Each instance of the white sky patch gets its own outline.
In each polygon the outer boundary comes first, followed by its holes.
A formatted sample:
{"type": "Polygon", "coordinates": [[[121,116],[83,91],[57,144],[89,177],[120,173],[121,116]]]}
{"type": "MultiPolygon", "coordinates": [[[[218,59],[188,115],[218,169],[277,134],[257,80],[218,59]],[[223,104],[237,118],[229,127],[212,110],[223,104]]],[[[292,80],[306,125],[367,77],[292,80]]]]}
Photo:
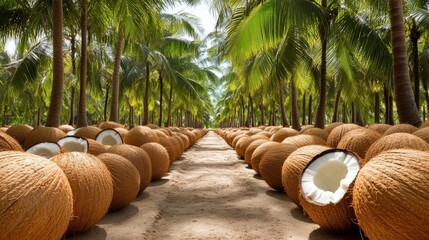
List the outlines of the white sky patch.
{"type": "Polygon", "coordinates": [[[9,38],[6,42],[5,46],[4,46],[6,51],[8,54],[10,56],[14,55],[16,50],[16,44],[14,40],[10,39],[9,38]]]}

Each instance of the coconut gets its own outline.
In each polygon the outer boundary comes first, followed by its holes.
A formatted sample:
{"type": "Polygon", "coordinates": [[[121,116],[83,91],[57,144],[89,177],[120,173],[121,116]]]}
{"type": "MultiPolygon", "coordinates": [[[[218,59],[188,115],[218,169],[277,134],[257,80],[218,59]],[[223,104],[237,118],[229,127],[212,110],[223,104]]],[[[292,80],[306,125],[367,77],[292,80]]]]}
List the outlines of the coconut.
{"type": "Polygon", "coordinates": [[[114,128],[114,130],[120,134],[122,138],[123,140],[128,133],[130,131],[124,128],[114,128]]]}
{"type": "Polygon", "coordinates": [[[96,141],[101,143],[104,145],[114,145],[123,144],[123,140],[121,136],[116,130],[112,129],[106,129],[104,130],[99,132],[95,138],[96,141]]]}
{"type": "Polygon", "coordinates": [[[169,137],[170,140],[173,145],[174,153],[175,151],[175,156],[174,161],[179,159],[183,153],[184,151],[184,144],[181,138],[177,136],[173,136],[169,137]]]}
{"type": "Polygon", "coordinates": [[[160,179],[164,176],[165,176],[169,168],[170,164],[169,156],[167,151],[161,144],[157,143],[146,143],[141,146],[142,149],[146,151],[147,155],[148,154],[151,161],[152,173],[152,181],[155,181],[160,179]]]}
{"type": "Polygon", "coordinates": [[[86,126],[88,127],[83,127],[75,130],[77,131],[74,134],[74,136],[82,137],[96,140],[95,139],[98,133],[102,131],[103,130],[95,126],[86,126]]]}
{"type": "Polygon", "coordinates": [[[133,145],[139,147],[144,144],[146,143],[153,142],[158,142],[158,140],[157,136],[154,132],[154,131],[147,127],[140,126],[136,126],[128,132],[123,141],[127,144],[133,145]]]}
{"type": "Polygon", "coordinates": [[[418,130],[418,128],[412,125],[408,124],[398,124],[400,125],[396,125],[392,126],[384,132],[385,137],[387,135],[389,135],[395,133],[407,133],[411,134],[418,130]]]}
{"type": "Polygon", "coordinates": [[[380,134],[384,134],[392,125],[386,124],[372,124],[367,127],[367,128],[373,130],[374,130],[380,133],[380,134]]]}
{"type": "Polygon", "coordinates": [[[331,147],[336,148],[342,137],[349,131],[357,129],[362,128],[361,126],[354,124],[343,124],[333,129],[330,133],[327,140],[327,145],[331,147]]]}
{"type": "Polygon", "coordinates": [[[286,144],[280,144],[278,145],[274,145],[268,148],[266,152],[262,157],[261,161],[259,165],[259,170],[262,177],[269,186],[278,191],[284,191],[282,184],[281,172],[283,164],[286,159],[291,153],[297,149],[295,146],[286,144]]]}
{"type": "Polygon", "coordinates": [[[24,125],[14,125],[8,128],[6,132],[9,135],[19,142],[19,144],[23,145],[25,140],[30,133],[33,129],[34,128],[26,124],[24,125]]]}
{"type": "Polygon", "coordinates": [[[106,166],[110,172],[111,176],[113,180],[113,195],[111,203],[109,208],[112,212],[128,205],[135,199],[139,191],[140,187],[140,176],[138,171],[134,165],[130,161],[123,157],[119,155],[111,153],[104,153],[97,156],[106,166]]]}
{"type": "Polygon", "coordinates": [[[57,128],[59,129],[65,133],[67,134],[69,132],[73,131],[75,128],[73,126],[69,125],[61,125],[57,128]]]}
{"type": "Polygon", "coordinates": [[[263,156],[271,147],[276,146],[281,143],[270,141],[260,145],[260,146],[256,148],[252,155],[251,160],[251,164],[252,168],[256,171],[257,174],[260,174],[260,170],[259,166],[263,156]]]}
{"type": "Polygon", "coordinates": [[[242,138],[237,142],[236,149],[238,155],[243,158],[245,157],[246,150],[251,143],[256,140],[263,139],[269,140],[268,139],[265,135],[262,135],[259,133],[246,138],[242,138]]]}
{"type": "Polygon", "coordinates": [[[248,138],[250,136],[244,133],[243,133],[239,135],[234,138],[232,142],[232,146],[235,150],[237,144],[240,139],[244,138],[248,138]]]}
{"type": "Polygon", "coordinates": [[[98,127],[103,130],[109,129],[120,128],[124,129],[124,125],[122,125],[122,124],[111,121],[106,121],[101,123],[100,123],[98,127]]]}
{"type": "Polygon", "coordinates": [[[167,136],[157,138],[159,139],[159,144],[160,144],[167,150],[170,162],[170,166],[176,160],[176,156],[175,151],[176,151],[171,141],[167,136]]]}
{"type": "Polygon", "coordinates": [[[338,122],[334,122],[330,124],[324,127],[326,128],[324,129],[328,135],[329,137],[329,135],[333,129],[343,124],[343,123],[338,122]]]}
{"type": "Polygon", "coordinates": [[[63,171],[56,164],[41,157],[23,152],[10,151],[0,152],[0,224],[1,228],[0,235],[0,239],[61,239],[67,228],[69,221],[72,216],[73,204],[73,199],[71,187],[63,171]]]}
{"type": "Polygon", "coordinates": [[[94,156],[89,154],[77,152],[69,152],[54,156],[50,160],[56,163],[64,172],[70,184],[73,194],[73,213],[74,217],[70,219],[70,221],[67,232],[71,233],[82,232],[90,229],[102,219],[108,211],[113,195],[113,188],[112,179],[109,171],[103,162],[94,156]]]}
{"type": "Polygon", "coordinates": [[[429,120],[426,120],[420,127],[420,128],[424,128],[429,127],[429,120]]]}
{"type": "Polygon", "coordinates": [[[403,148],[419,150],[425,151],[429,150],[429,144],[422,139],[416,136],[412,135],[408,133],[396,133],[385,136],[381,137],[381,138],[371,145],[366,154],[363,163],[367,163],[372,158],[381,152],[393,149],[399,149],[403,148]]]}
{"type": "Polygon", "coordinates": [[[254,141],[246,148],[245,155],[244,160],[245,158],[245,163],[247,163],[250,167],[251,165],[251,159],[252,155],[256,149],[258,147],[262,144],[269,141],[268,139],[258,139],[254,141]]]}
{"type": "Polygon", "coordinates": [[[281,143],[279,142],[281,142],[285,139],[289,137],[295,136],[299,134],[300,133],[296,130],[291,128],[281,128],[272,135],[270,139],[272,141],[281,143]]]}
{"type": "Polygon", "coordinates": [[[27,149],[39,143],[46,142],[56,142],[60,139],[66,136],[66,134],[62,131],[57,128],[52,127],[48,127],[40,126],[35,128],[34,128],[24,141],[24,148],[27,149]]]}
{"type": "Polygon", "coordinates": [[[23,151],[22,147],[21,146],[17,140],[16,140],[11,136],[4,132],[0,132],[0,149],[4,150],[3,151],[7,150],[18,151],[23,151]]]}
{"type": "Polygon", "coordinates": [[[354,182],[360,169],[360,160],[358,156],[347,150],[333,149],[329,149],[315,156],[304,169],[300,178],[299,187],[300,193],[298,196],[299,201],[304,210],[314,222],[323,228],[332,231],[338,231],[342,232],[350,230],[357,226],[354,222],[355,217],[353,211],[350,207],[351,203],[351,196],[354,182]]]}
{"type": "Polygon", "coordinates": [[[429,128],[422,128],[418,130],[413,133],[413,135],[419,137],[424,140],[428,143],[429,143],[429,128]]]}
{"type": "Polygon", "coordinates": [[[86,153],[88,151],[89,145],[88,141],[87,139],[74,136],[67,136],[63,138],[57,141],[57,142],[61,148],[65,149],[65,151],[70,152],[82,152],[86,153]]]}
{"type": "Polygon", "coordinates": [[[298,192],[300,176],[307,165],[313,158],[322,152],[329,149],[328,147],[320,145],[309,145],[297,149],[288,156],[282,167],[281,174],[282,184],[285,191],[290,199],[299,206],[298,192]]]}
{"type": "Polygon", "coordinates": [[[114,145],[107,150],[107,153],[111,153],[119,155],[127,159],[135,166],[139,173],[140,177],[140,187],[139,191],[141,192],[145,190],[149,185],[151,181],[152,176],[152,172],[151,161],[148,154],[141,148],[134,146],[126,144],[122,144],[118,145],[114,145]]]}
{"type": "Polygon", "coordinates": [[[357,222],[369,239],[375,240],[394,239],[429,239],[429,224],[426,222],[429,217],[428,201],[429,197],[428,185],[429,181],[429,153],[415,150],[399,149],[395,150],[391,150],[381,153],[375,157],[362,168],[357,178],[353,191],[353,201],[352,205],[355,211],[357,222]]]}
{"type": "Polygon", "coordinates": [[[377,132],[376,131],[365,128],[361,128],[359,129],[353,130],[345,134],[342,138],[337,147],[343,149],[347,149],[355,153],[361,158],[365,158],[365,155],[369,147],[376,141],[383,136],[377,132]]]}
{"type": "Polygon", "coordinates": [[[96,156],[98,155],[106,152],[108,148],[108,146],[102,144],[92,139],[85,139],[87,140],[89,145],[88,150],[87,152],[91,154],[96,156]]]}
{"type": "Polygon", "coordinates": [[[326,142],[322,139],[319,137],[311,135],[301,134],[299,135],[287,138],[283,141],[281,142],[284,144],[293,145],[297,148],[298,148],[309,145],[326,145],[326,142]]]}
{"type": "Polygon", "coordinates": [[[144,126],[147,127],[151,129],[159,129],[160,127],[158,125],[154,124],[148,124],[144,126]]]}
{"type": "Polygon", "coordinates": [[[302,131],[301,130],[301,134],[303,134],[315,136],[319,137],[326,142],[327,138],[328,138],[328,134],[324,129],[316,128],[309,128],[302,131]]]}
{"type": "Polygon", "coordinates": [[[26,150],[26,152],[32,154],[40,156],[45,158],[48,159],[62,152],[60,145],[58,143],[50,142],[43,142],[45,143],[40,143],[33,146],[26,150]]]}
{"type": "Polygon", "coordinates": [[[8,127],[0,127],[0,132],[6,132],[8,129],[8,127]]]}
{"type": "Polygon", "coordinates": [[[185,150],[189,148],[190,147],[190,143],[189,139],[185,134],[181,133],[180,132],[178,136],[182,139],[182,140],[184,144],[184,148],[185,150]]]}

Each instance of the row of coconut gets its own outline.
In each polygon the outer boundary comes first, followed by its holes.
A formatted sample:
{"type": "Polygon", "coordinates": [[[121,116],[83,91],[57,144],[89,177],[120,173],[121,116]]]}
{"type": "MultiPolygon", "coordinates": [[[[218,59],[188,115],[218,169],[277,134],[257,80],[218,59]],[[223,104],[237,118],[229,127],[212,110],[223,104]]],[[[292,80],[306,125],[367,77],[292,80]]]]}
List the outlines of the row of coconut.
{"type": "Polygon", "coordinates": [[[231,129],[220,129],[216,132],[225,139],[236,151],[239,156],[262,177],[269,186],[279,191],[285,191],[290,199],[300,207],[317,224],[323,228],[332,231],[343,232],[361,228],[369,239],[429,239],[429,207],[429,136],[429,129],[425,125],[421,129],[405,124],[392,126],[384,124],[376,124],[365,127],[352,124],[333,123],[322,129],[306,126],[300,132],[290,128],[270,127],[231,129]]]}
{"type": "Polygon", "coordinates": [[[183,152],[205,134],[206,130],[174,128],[158,128],[154,126],[137,126],[130,130],[111,122],[107,122],[100,125],[77,129],[68,128],[66,132],[58,128],[42,127],[32,128],[27,125],[12,126],[0,132],[0,239],[60,239],[66,234],[77,234],[88,230],[98,223],[108,211],[115,211],[129,204],[154,181],[163,177],[167,172],[171,164],[181,156],[183,152]],[[103,130],[103,124],[115,125],[107,127],[103,130]]]}

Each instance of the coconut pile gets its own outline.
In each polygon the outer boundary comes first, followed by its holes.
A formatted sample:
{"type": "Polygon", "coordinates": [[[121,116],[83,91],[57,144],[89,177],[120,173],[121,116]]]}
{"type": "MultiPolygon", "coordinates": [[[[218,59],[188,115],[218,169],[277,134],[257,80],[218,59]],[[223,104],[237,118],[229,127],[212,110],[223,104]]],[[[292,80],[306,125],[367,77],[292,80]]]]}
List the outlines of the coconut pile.
{"type": "Polygon", "coordinates": [[[28,125],[17,125],[5,128],[0,134],[0,239],[60,239],[67,235],[74,235],[87,231],[93,227],[109,212],[118,210],[128,205],[153,182],[165,176],[172,164],[180,158],[184,151],[193,145],[208,132],[207,130],[175,127],[161,128],[155,125],[138,126],[128,130],[124,125],[112,122],[104,122],[96,126],[91,126],[75,129],[71,126],[63,125],[58,128],[40,126],[35,128],[28,125]]]}
{"type": "Polygon", "coordinates": [[[289,198],[302,209],[311,220],[325,230],[336,232],[361,231],[368,239],[429,239],[429,208],[429,129],[426,123],[419,129],[411,125],[403,124],[392,126],[385,124],[375,124],[364,127],[353,124],[332,123],[321,129],[305,125],[300,132],[288,127],[273,126],[253,128],[230,128],[215,130],[236,152],[241,159],[274,190],[286,193],[289,198]]]}

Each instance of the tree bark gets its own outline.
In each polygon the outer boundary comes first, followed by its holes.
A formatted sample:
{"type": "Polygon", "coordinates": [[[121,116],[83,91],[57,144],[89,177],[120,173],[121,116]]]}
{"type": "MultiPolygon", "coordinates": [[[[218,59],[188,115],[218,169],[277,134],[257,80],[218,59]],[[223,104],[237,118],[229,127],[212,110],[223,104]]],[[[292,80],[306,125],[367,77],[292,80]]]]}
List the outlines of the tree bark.
{"type": "Polygon", "coordinates": [[[298,108],[297,97],[297,93],[293,77],[292,75],[290,86],[291,85],[292,111],[291,115],[292,115],[291,120],[292,128],[300,132],[301,128],[299,117],[298,108]]]}
{"type": "Polygon", "coordinates": [[[78,112],[77,127],[85,127],[89,124],[87,123],[86,104],[86,88],[87,66],[87,4],[88,6],[87,0],[82,0],[81,26],[81,54],[80,77],[80,88],[79,107],[78,112]]]}
{"type": "Polygon", "coordinates": [[[119,120],[119,89],[120,81],[119,77],[120,73],[120,65],[122,53],[123,44],[124,40],[122,27],[120,27],[118,31],[118,37],[116,47],[114,64],[114,68],[112,80],[112,94],[111,105],[110,116],[109,120],[111,121],[118,122],[119,120]]]}
{"type": "MultiPolygon", "coordinates": [[[[76,73],[76,35],[74,34],[72,34],[71,41],[71,52],[72,72],[74,76],[76,73]]],[[[74,118],[75,112],[74,114],[75,102],[75,98],[76,88],[73,84],[72,86],[71,93],[70,113],[69,125],[73,126],[75,123],[74,118]]]]}
{"type": "Polygon", "coordinates": [[[130,105],[129,108],[129,125],[130,129],[134,127],[134,107],[130,105]]]}
{"type": "Polygon", "coordinates": [[[253,127],[254,126],[253,111],[253,100],[251,95],[249,93],[248,109],[248,119],[247,121],[250,127],[253,127]]]}
{"type": "Polygon", "coordinates": [[[63,38],[63,7],[62,0],[53,0],[53,29],[52,33],[53,37],[53,83],[51,92],[50,103],[48,113],[46,126],[57,127],[60,125],[63,96],[64,76],[63,54],[62,50],[63,38]]]}
{"type": "Polygon", "coordinates": [[[162,127],[162,114],[163,108],[162,110],[163,100],[163,74],[162,70],[159,70],[159,89],[160,93],[159,100],[159,113],[158,126],[162,127]]]}
{"type": "Polygon", "coordinates": [[[385,113],[385,124],[389,124],[389,118],[390,114],[389,112],[390,108],[389,99],[390,94],[388,89],[386,85],[384,88],[383,94],[384,96],[385,113]]]}
{"type": "Polygon", "coordinates": [[[352,110],[351,115],[351,122],[355,124],[356,124],[356,118],[355,105],[353,101],[352,103],[352,107],[351,112],[352,110]]]}
{"type": "Polygon", "coordinates": [[[405,36],[405,31],[403,11],[403,0],[389,0],[389,14],[391,25],[392,44],[393,66],[393,74],[396,105],[400,123],[406,123],[419,127],[422,122],[416,105],[411,87],[408,65],[408,60],[405,36]]]}
{"type": "Polygon", "coordinates": [[[343,103],[343,108],[342,121],[343,123],[347,123],[347,108],[345,103],[343,103]]]}
{"type": "Polygon", "coordinates": [[[379,92],[376,92],[375,95],[374,113],[374,122],[378,124],[379,122],[380,124],[380,97],[379,92]]]}
{"type": "Polygon", "coordinates": [[[261,118],[260,121],[260,125],[265,125],[265,121],[264,112],[265,114],[264,110],[264,106],[261,102],[260,107],[261,118]]]}
{"type": "Polygon", "coordinates": [[[284,89],[283,80],[279,79],[279,94],[280,106],[282,122],[282,126],[284,127],[288,127],[289,125],[287,119],[286,113],[285,113],[284,96],[284,89]]]}
{"type": "Polygon", "coordinates": [[[309,101],[308,106],[309,104],[308,111],[308,125],[311,125],[312,123],[312,95],[310,95],[309,101]]]}
{"type": "Polygon", "coordinates": [[[166,127],[170,127],[171,125],[171,111],[173,95],[173,86],[171,82],[170,87],[170,91],[168,107],[168,114],[167,118],[166,127]]]}
{"type": "Polygon", "coordinates": [[[70,116],[69,123],[67,123],[71,126],[73,126],[75,124],[74,117],[74,112],[75,98],[75,94],[76,90],[75,86],[72,86],[71,93],[71,97],[70,112],[70,116]]]}
{"type": "Polygon", "coordinates": [[[420,108],[420,86],[419,73],[419,69],[418,42],[421,35],[421,34],[418,29],[416,24],[415,19],[412,19],[412,28],[410,32],[410,40],[412,48],[413,71],[414,83],[414,93],[415,101],[418,111],[420,108]]]}
{"type": "Polygon", "coordinates": [[[306,123],[306,95],[305,92],[303,96],[302,107],[302,125],[305,125],[306,123]]]}
{"type": "Polygon", "coordinates": [[[146,78],[144,100],[143,102],[144,106],[143,121],[143,125],[147,125],[148,124],[149,116],[149,111],[148,107],[149,103],[149,91],[150,85],[149,87],[150,81],[150,63],[148,60],[146,63],[146,78]]]}
{"type": "Polygon", "coordinates": [[[107,115],[108,101],[109,97],[110,85],[108,85],[106,91],[106,93],[104,105],[104,121],[107,121],[107,115]]]}
{"type": "Polygon", "coordinates": [[[336,95],[334,109],[332,121],[334,124],[334,122],[338,122],[338,118],[339,104],[341,97],[341,88],[338,88],[336,95]]]}

